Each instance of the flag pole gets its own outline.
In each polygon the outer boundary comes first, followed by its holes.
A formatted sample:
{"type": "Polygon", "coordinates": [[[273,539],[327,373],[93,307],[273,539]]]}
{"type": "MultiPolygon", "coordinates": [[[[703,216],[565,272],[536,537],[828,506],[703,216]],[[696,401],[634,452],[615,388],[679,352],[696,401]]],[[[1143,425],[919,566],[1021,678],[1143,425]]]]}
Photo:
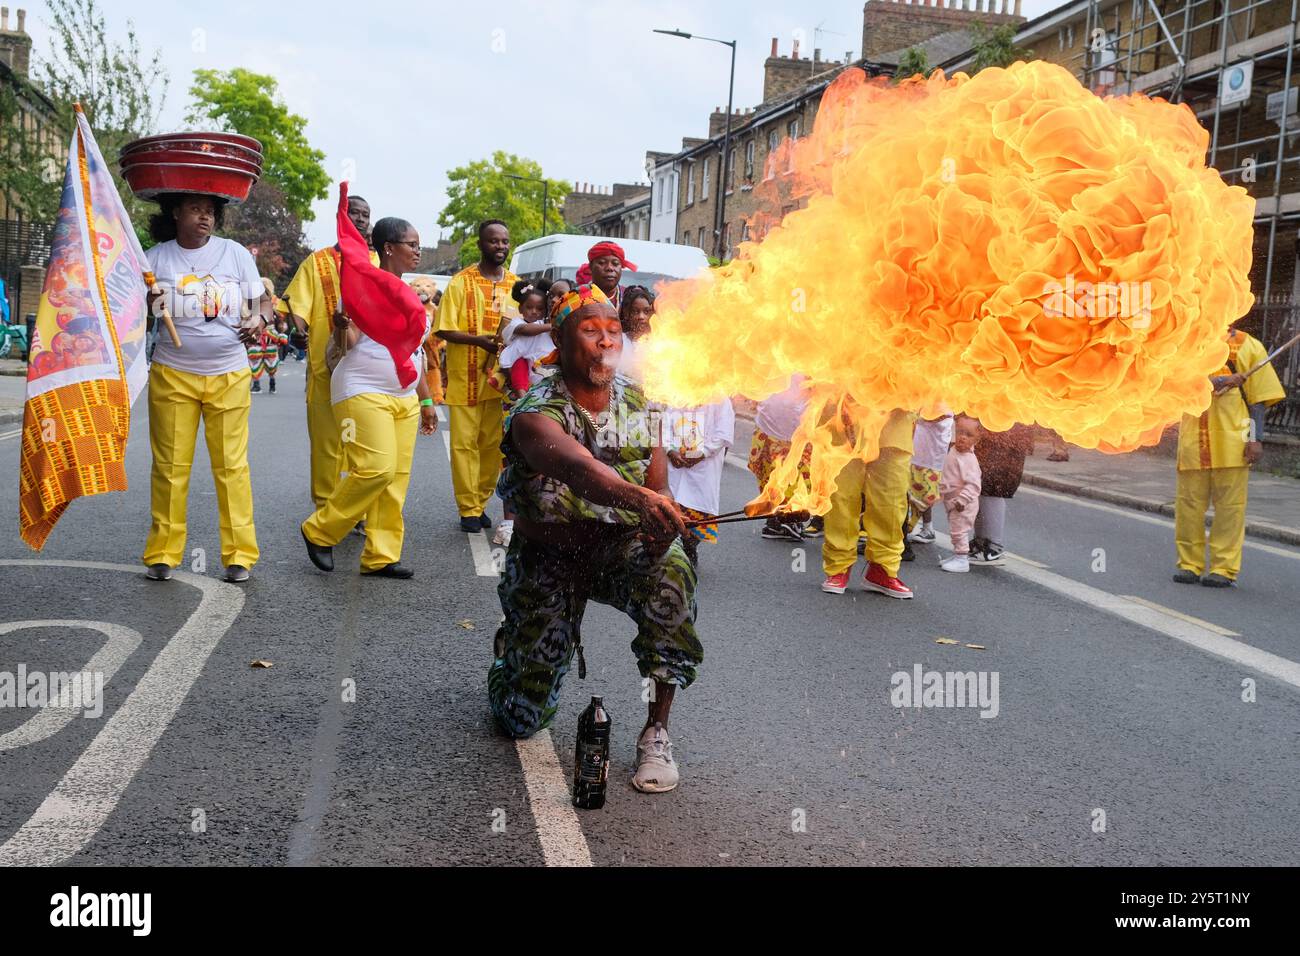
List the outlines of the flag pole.
{"type": "MultiPolygon", "coordinates": [[[[161,319],[175,348],[181,348],[181,341],[172,319],[164,301],[160,300],[159,304],[161,308],[161,319]]],[[[157,283],[155,275],[152,271],[144,271],[142,277],[147,289],[151,294],[161,296],[162,292],[157,283]]],[[[84,116],[84,111],[79,103],[74,103],[75,112],[84,116]]]]}
{"type": "Polygon", "coordinates": [[[158,286],[155,274],[151,271],[144,271],[143,279],[150,293],[159,296],[158,303],[161,319],[175,348],[182,348],[182,343],[166,304],[162,297],[162,289],[158,286]]]}

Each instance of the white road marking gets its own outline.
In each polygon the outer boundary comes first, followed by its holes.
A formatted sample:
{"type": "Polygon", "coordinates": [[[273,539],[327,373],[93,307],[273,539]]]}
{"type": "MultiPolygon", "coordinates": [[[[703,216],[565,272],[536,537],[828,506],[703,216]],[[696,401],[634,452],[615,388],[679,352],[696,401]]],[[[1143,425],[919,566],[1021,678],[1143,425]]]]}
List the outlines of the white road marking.
{"type": "MultiPolygon", "coordinates": [[[[1072,504],[1077,506],[1106,512],[1171,529],[1175,526],[1172,519],[1138,510],[1054,492],[1039,488],[1022,485],[1020,490],[1030,495],[1047,498],[1072,504]]],[[[1300,550],[1286,548],[1255,541],[1248,537],[1244,542],[1245,547],[1294,560],[1300,560],[1300,550]]]]}
{"type": "MultiPolygon", "coordinates": [[[[1004,572],[1041,586],[1073,600],[1166,635],[1207,653],[1300,688],[1300,664],[1227,637],[1184,615],[1173,614],[1159,605],[1109,593],[1048,570],[1011,563],[1002,567],[1004,572]]],[[[936,532],[936,538],[950,549],[951,541],[946,533],[936,532]]]]}
{"type": "MultiPolygon", "coordinates": [[[[112,623],[77,620],[29,620],[0,624],[0,635],[36,628],[54,628],[97,631],[109,639],[79,670],[101,675],[103,684],[108,685],[121,665],[142,643],[142,635],[133,629],[112,623]]],[[[12,731],[0,735],[0,750],[11,749],[32,744],[52,736],[84,712],[80,709],[66,706],[46,706],[35,711],[33,715],[12,731]]]]}
{"type": "Polygon", "coordinates": [[[748,461],[728,452],[725,458],[725,463],[741,470],[748,471],[748,461]]]}
{"type": "Polygon", "coordinates": [[[0,441],[20,436],[22,433],[21,429],[13,431],[0,434],[0,441]]]}
{"type": "MultiPolygon", "coordinates": [[[[164,646],[137,685],[30,818],[0,847],[0,866],[59,865],[84,848],[98,832],[176,714],[214,648],[242,610],[245,596],[238,587],[186,572],[174,572],[174,580],[197,588],[202,593],[198,607],[164,646]]],[[[142,568],[100,562],[0,559],[0,567],[62,567],[141,574],[142,568]]]]}
{"type": "MultiPolygon", "coordinates": [[[[590,851],[575,810],[572,806],[566,776],[561,766],[549,730],[542,730],[530,739],[515,741],[529,797],[529,803],[547,866],[593,866],[590,851]]],[[[493,563],[487,540],[482,533],[467,534],[477,576],[499,580],[500,576],[493,563]]],[[[449,429],[441,429],[449,463],[451,455],[449,429]]],[[[440,421],[444,418],[443,409],[438,409],[440,421]]]]}
{"type": "Polygon", "coordinates": [[[1226,637],[1241,637],[1240,633],[1221,626],[1214,623],[1179,611],[1135,595],[1123,595],[1126,599],[1184,620],[1226,637]]]}
{"type": "Polygon", "coordinates": [[[530,739],[516,741],[529,795],[529,804],[536,823],[546,866],[593,866],[593,861],[576,813],[573,808],[565,774],[561,768],[549,730],[542,730],[530,739]]]}

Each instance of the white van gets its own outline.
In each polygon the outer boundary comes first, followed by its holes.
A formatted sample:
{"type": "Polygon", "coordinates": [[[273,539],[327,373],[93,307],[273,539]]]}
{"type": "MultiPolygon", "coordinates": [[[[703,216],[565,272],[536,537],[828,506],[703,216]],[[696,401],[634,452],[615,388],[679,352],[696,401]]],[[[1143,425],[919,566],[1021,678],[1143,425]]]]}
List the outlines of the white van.
{"type": "MultiPolygon", "coordinates": [[[[653,290],[659,284],[670,280],[694,277],[708,267],[708,258],[699,247],[628,239],[614,239],[624,250],[626,258],[637,265],[637,271],[624,270],[620,282],[621,286],[641,285],[653,290]]],[[[574,279],[579,267],[588,262],[588,250],[595,244],[605,240],[596,236],[554,234],[529,241],[515,248],[509,270],[521,278],[574,279]]]]}

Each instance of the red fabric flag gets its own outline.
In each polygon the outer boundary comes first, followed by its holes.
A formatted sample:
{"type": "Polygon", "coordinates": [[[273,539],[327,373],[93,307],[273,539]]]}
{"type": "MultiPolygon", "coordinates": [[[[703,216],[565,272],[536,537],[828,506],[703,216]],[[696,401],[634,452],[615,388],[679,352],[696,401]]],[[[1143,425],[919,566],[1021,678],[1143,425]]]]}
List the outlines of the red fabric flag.
{"type": "Polygon", "coordinates": [[[347,215],[348,197],[347,182],[340,185],[340,197],[337,218],[337,236],[341,255],[340,281],[343,310],[364,334],[387,349],[394,362],[399,382],[403,388],[409,387],[418,376],[411,356],[421,345],[425,335],[426,312],[416,293],[397,276],[376,267],[370,261],[369,247],[347,215]]]}

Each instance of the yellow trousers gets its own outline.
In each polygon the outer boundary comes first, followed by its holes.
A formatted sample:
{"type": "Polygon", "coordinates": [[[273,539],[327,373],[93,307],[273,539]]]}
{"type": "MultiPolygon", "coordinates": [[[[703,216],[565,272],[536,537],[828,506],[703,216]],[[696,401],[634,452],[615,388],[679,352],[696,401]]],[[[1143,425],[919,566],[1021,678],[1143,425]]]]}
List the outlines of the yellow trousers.
{"type": "Polygon", "coordinates": [[[324,398],[307,402],[307,423],[310,446],[310,489],[313,502],[318,509],[330,498],[338,481],[341,470],[339,430],[335,422],[333,407],[329,399],[328,383],[325,385],[324,398]]]}
{"type": "Polygon", "coordinates": [[[363,517],[366,521],[366,543],[361,556],[362,571],[375,571],[400,560],[404,536],[403,506],[409,483],[420,412],[417,398],[413,395],[400,398],[378,393],[369,393],[352,397],[334,405],[335,426],[341,438],[344,475],[330,496],[301,526],[308,539],[319,546],[337,545],[363,517]]]}
{"type": "Polygon", "coordinates": [[[218,505],[222,564],[253,567],[259,556],[254,524],[250,473],[247,458],[251,371],[247,368],[213,377],[190,373],[153,363],[149,378],[149,426],[152,455],[151,492],[152,521],[143,556],[144,565],[180,566],[185,554],[188,491],[200,419],[210,459],[218,505]]]}
{"type": "Polygon", "coordinates": [[[1245,532],[1249,467],[1241,466],[1178,471],[1175,505],[1175,531],[1178,567],[1199,574],[1206,573],[1206,537],[1205,518],[1208,507],[1213,504],[1214,514],[1209,535],[1209,572],[1235,581],[1240,570],[1245,532]]]}
{"type": "Polygon", "coordinates": [[[448,407],[450,419],[450,450],[453,491],[461,517],[477,517],[483,514],[494,493],[504,458],[501,453],[503,410],[501,398],[486,398],[471,406],[452,405],[448,407]]]}
{"type": "Polygon", "coordinates": [[[857,460],[850,461],[838,476],[829,511],[824,517],[823,570],[828,575],[839,574],[852,568],[856,561],[860,527],[868,536],[865,554],[867,561],[881,565],[890,576],[897,576],[903,550],[902,527],[908,511],[907,493],[910,477],[911,453],[895,448],[882,448],[878,458],[868,463],[857,460]]]}

